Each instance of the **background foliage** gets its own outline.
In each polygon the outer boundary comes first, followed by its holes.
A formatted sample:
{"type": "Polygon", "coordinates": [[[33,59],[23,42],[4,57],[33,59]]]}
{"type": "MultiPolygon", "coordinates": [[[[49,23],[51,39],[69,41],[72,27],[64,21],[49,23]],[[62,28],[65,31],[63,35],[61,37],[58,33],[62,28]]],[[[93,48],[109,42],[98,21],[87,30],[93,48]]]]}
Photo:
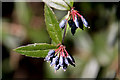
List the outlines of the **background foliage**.
{"type": "MultiPolygon", "coordinates": [[[[47,49],[51,49],[48,47],[51,42],[52,41],[48,33],[49,33],[47,29],[56,31],[55,30],[51,28],[46,28],[51,26],[45,25],[46,17],[51,17],[49,16],[44,16],[44,14],[49,15],[48,13],[44,13],[44,5],[46,5],[42,2],[37,3],[27,2],[18,2],[10,3],[4,2],[2,5],[3,10],[2,13],[2,31],[0,34],[2,34],[1,38],[0,39],[0,44],[2,47],[2,75],[3,79],[22,78],[109,78],[118,77],[120,76],[116,73],[118,68],[118,40],[119,42],[118,33],[119,35],[118,28],[118,23],[120,18],[118,14],[118,3],[99,3],[75,2],[74,5],[75,9],[86,18],[91,28],[88,30],[84,31],[77,29],[76,33],[73,37],[69,29],[66,35],[65,42],[66,47],[68,52],[72,54],[74,57],[76,61],[76,67],[69,66],[66,72],[60,70],[56,73],[54,73],[53,67],[49,67],[49,63],[42,61],[45,59],[43,58],[36,58],[24,56],[17,53],[12,50],[13,49],[19,46],[24,46],[28,44],[37,43],[47,43],[47,49]]],[[[53,22],[58,25],[58,23],[67,13],[67,11],[63,10],[62,11],[52,8],[55,13],[58,22],[53,22]]],[[[35,45],[31,45],[31,51],[38,50],[38,48],[33,47],[38,45],[37,44],[35,45]]],[[[41,48],[38,52],[44,48],[45,47],[41,47],[41,48]]],[[[56,38],[52,40],[55,40],[58,44],[56,38]]],[[[55,48],[54,44],[51,48],[55,48]]],[[[25,51],[29,51],[25,49],[25,51]]]]}

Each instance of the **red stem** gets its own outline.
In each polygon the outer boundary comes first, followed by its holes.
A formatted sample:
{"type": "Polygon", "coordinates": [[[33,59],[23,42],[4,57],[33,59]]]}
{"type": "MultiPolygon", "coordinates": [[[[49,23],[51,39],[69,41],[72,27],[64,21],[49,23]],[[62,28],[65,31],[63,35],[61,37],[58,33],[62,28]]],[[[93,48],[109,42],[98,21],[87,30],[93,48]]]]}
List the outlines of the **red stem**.
{"type": "Polygon", "coordinates": [[[59,48],[54,51],[56,52],[62,47],[59,47],[59,48]]]}
{"type": "Polygon", "coordinates": [[[74,22],[74,13],[72,11],[72,17],[74,22]]]}
{"type": "Polygon", "coordinates": [[[60,50],[56,53],[56,56],[60,51],[61,50],[61,47],[58,48],[60,50]],[[59,48],[60,48],[60,49],[59,48]]]}
{"type": "Polygon", "coordinates": [[[62,56],[65,57],[65,55],[62,47],[62,56]]]}
{"type": "Polygon", "coordinates": [[[68,56],[68,52],[66,50],[64,46],[64,51],[66,52],[66,56],[68,56]]]}
{"type": "Polygon", "coordinates": [[[78,13],[76,13],[77,15],[83,19],[83,17],[78,13]]]}

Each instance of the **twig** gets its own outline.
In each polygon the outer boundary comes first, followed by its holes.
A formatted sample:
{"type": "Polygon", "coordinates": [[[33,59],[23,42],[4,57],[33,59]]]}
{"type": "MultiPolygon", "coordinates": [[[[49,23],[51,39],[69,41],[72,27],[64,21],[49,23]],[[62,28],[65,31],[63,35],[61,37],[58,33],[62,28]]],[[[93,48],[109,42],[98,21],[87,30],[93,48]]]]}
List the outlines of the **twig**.
{"type": "Polygon", "coordinates": [[[67,20],[65,26],[63,37],[62,42],[63,45],[64,43],[64,38],[65,38],[67,25],[68,19],[67,20]]]}

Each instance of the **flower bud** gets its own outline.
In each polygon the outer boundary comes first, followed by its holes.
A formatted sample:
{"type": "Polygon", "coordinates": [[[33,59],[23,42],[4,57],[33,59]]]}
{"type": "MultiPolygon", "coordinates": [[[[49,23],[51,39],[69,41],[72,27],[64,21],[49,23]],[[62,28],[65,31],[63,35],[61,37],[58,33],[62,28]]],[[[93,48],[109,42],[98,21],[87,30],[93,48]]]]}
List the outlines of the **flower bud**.
{"type": "Polygon", "coordinates": [[[84,19],[82,15],[81,18],[81,19],[85,27],[88,27],[88,23],[85,19],[85,17],[84,19]]]}
{"type": "Polygon", "coordinates": [[[73,22],[73,18],[72,20],[69,20],[68,23],[71,28],[71,33],[74,35],[77,28],[75,24],[75,22],[73,22]]]}
{"type": "Polygon", "coordinates": [[[65,72],[67,68],[67,64],[65,62],[65,58],[63,56],[63,69],[65,72]]]}
{"type": "Polygon", "coordinates": [[[63,70],[66,71],[67,67],[67,64],[64,64],[63,66],[63,70]]]}
{"type": "Polygon", "coordinates": [[[77,18],[76,16],[74,22],[77,28],[78,26],[79,28],[79,23],[77,18]]]}
{"type": "Polygon", "coordinates": [[[68,22],[69,26],[72,27],[73,23],[74,23],[72,19],[71,18],[68,22]]]}
{"type": "Polygon", "coordinates": [[[69,56],[67,56],[74,64],[75,62],[75,61],[73,57],[69,54],[69,56]]]}
{"type": "Polygon", "coordinates": [[[71,58],[67,58],[68,62],[73,66],[75,67],[75,64],[69,59],[71,58]]]}
{"type": "Polygon", "coordinates": [[[79,28],[83,30],[84,30],[83,27],[83,23],[80,17],[78,20],[79,24],[79,28]]]}
{"type": "Polygon", "coordinates": [[[52,62],[50,63],[50,67],[51,66],[56,63],[56,62],[58,58],[58,56],[54,57],[56,58],[53,58],[52,62]]]}
{"type": "Polygon", "coordinates": [[[59,62],[59,58],[58,57],[55,63],[54,69],[57,70],[60,68],[59,62]]]}
{"type": "Polygon", "coordinates": [[[75,25],[71,27],[71,33],[74,35],[76,31],[77,27],[75,25]]]}
{"type": "Polygon", "coordinates": [[[50,56],[50,60],[52,63],[53,59],[54,58],[56,57],[53,55],[50,56]]]}
{"type": "Polygon", "coordinates": [[[67,59],[68,58],[63,58],[66,60],[64,60],[67,65],[69,65],[69,63],[67,59]]]}
{"type": "Polygon", "coordinates": [[[55,51],[54,50],[50,50],[48,53],[48,56],[54,55],[55,53],[55,51]]]}
{"type": "Polygon", "coordinates": [[[50,61],[50,57],[47,55],[44,60],[46,61],[50,61]]]}
{"type": "Polygon", "coordinates": [[[60,67],[59,63],[58,65],[55,65],[54,68],[56,70],[58,70],[60,67]]]}
{"type": "Polygon", "coordinates": [[[63,56],[60,56],[59,63],[60,66],[63,66],[63,56]]]}
{"type": "Polygon", "coordinates": [[[58,65],[59,63],[59,58],[58,58],[55,63],[55,65],[58,65]]]}
{"type": "Polygon", "coordinates": [[[65,25],[67,20],[65,19],[64,19],[59,23],[59,27],[63,29],[64,29],[65,25]]]}

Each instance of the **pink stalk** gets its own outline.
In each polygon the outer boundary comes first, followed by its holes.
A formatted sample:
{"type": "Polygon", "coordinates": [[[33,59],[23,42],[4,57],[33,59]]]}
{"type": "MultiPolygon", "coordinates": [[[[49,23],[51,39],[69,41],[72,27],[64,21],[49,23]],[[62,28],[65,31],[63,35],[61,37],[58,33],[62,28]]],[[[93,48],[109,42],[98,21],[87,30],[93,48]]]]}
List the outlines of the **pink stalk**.
{"type": "Polygon", "coordinates": [[[72,11],[72,17],[74,22],[74,13],[72,11]]]}
{"type": "MultiPolygon", "coordinates": [[[[62,54],[62,52],[60,52],[60,57],[62,54]]],[[[62,51],[62,48],[61,49],[62,51]]]]}
{"type": "Polygon", "coordinates": [[[62,47],[62,56],[65,57],[65,55],[62,47]]]}
{"type": "Polygon", "coordinates": [[[76,19],[77,17],[75,12],[75,14],[76,19]]]}
{"type": "Polygon", "coordinates": [[[83,17],[78,13],[76,13],[77,15],[83,19],[83,17]]]}
{"type": "Polygon", "coordinates": [[[59,48],[54,51],[56,52],[62,47],[59,47],[59,48]]]}
{"type": "Polygon", "coordinates": [[[57,47],[61,45],[61,44],[60,42],[57,46],[57,47]]]}
{"type": "Polygon", "coordinates": [[[66,51],[66,56],[68,56],[68,52],[66,50],[64,46],[65,53],[66,51]]]}
{"type": "Polygon", "coordinates": [[[58,54],[60,51],[61,50],[61,47],[58,48],[60,50],[56,54],[58,54]],[[60,48],[60,49],[59,48],[60,48]]]}

